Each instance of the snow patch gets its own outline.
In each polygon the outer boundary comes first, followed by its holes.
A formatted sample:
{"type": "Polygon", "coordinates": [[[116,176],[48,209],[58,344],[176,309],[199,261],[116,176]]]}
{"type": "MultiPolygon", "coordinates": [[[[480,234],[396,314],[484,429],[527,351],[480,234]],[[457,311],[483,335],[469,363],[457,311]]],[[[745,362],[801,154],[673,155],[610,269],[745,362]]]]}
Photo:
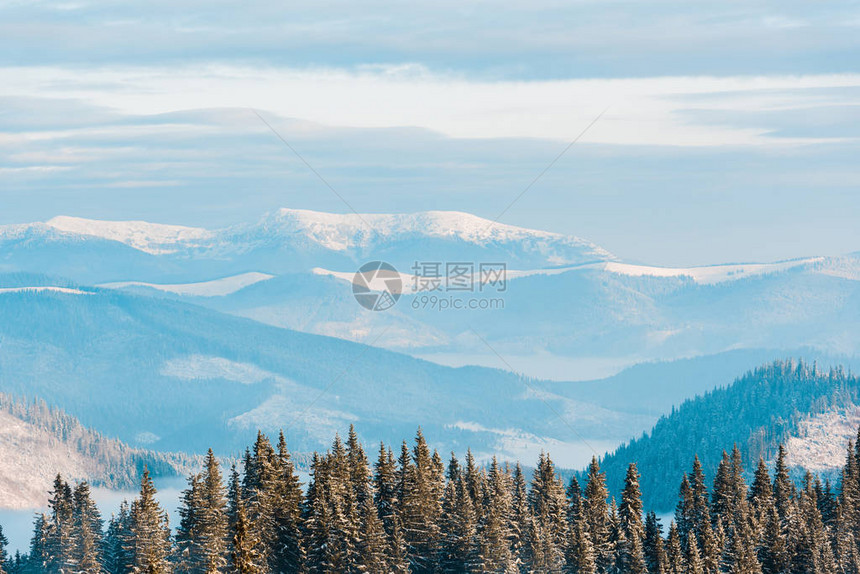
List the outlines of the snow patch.
{"type": "Polygon", "coordinates": [[[161,375],[186,380],[226,380],[248,385],[270,380],[285,382],[283,378],[276,374],[249,363],[242,363],[229,360],[224,358],[200,355],[186,356],[169,360],[162,366],[161,375]]]}
{"type": "Polygon", "coordinates": [[[807,266],[823,261],[822,257],[761,264],[731,264],[699,267],[675,268],[647,266],[613,262],[602,263],[594,266],[609,272],[629,276],[674,277],[688,277],[700,284],[712,284],[785,271],[796,267],[807,266]]]}
{"type": "Polygon", "coordinates": [[[796,435],[789,438],[786,444],[786,452],[789,465],[803,467],[814,472],[838,469],[844,466],[848,441],[855,438],[860,420],[860,406],[853,405],[849,407],[832,410],[800,420],[796,435]]]}
{"type": "Polygon", "coordinates": [[[257,272],[250,272],[228,277],[207,281],[182,284],[158,284],[132,281],[128,282],[117,282],[100,285],[100,287],[115,289],[121,289],[135,286],[152,288],[161,291],[186,296],[215,297],[229,295],[254,284],[271,279],[274,275],[257,272]]]}
{"type": "Polygon", "coordinates": [[[0,293],[21,293],[19,292],[35,293],[54,292],[68,294],[90,295],[94,292],[73,288],[50,286],[35,286],[32,287],[0,288],[0,293]]]}

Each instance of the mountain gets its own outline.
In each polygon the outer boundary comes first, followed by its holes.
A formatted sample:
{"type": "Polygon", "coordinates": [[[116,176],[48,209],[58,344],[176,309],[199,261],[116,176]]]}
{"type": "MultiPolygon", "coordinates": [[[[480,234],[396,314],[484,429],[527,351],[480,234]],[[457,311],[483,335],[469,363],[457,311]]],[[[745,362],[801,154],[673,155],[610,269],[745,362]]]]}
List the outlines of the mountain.
{"type": "Polygon", "coordinates": [[[155,477],[179,477],[190,471],[199,461],[192,457],[133,448],[117,440],[108,438],[81,425],[75,418],[48,406],[41,400],[26,402],[0,393],[0,458],[4,462],[0,466],[0,509],[21,509],[38,508],[44,505],[46,495],[56,474],[60,473],[68,480],[78,481],[85,480],[96,486],[115,488],[134,488],[139,482],[143,468],[147,467],[155,477]]]}
{"type": "MultiPolygon", "coordinates": [[[[650,426],[653,416],[631,415],[556,396],[550,382],[538,389],[528,380],[509,372],[476,367],[451,368],[358,343],[278,328],[181,302],[74,285],[33,276],[30,288],[24,275],[0,283],[0,391],[18,395],[38,396],[80,418],[83,423],[135,445],[165,451],[202,452],[211,445],[221,455],[234,454],[252,440],[258,428],[274,433],[282,427],[292,448],[301,451],[324,448],[332,434],[358,421],[368,444],[412,434],[419,420],[444,449],[472,447],[478,455],[497,451],[512,458],[551,449],[563,465],[578,466],[592,453],[582,439],[601,451],[650,426]]],[[[382,331],[371,333],[370,342],[387,335],[382,331]]]]}
{"type": "Polygon", "coordinates": [[[60,217],[41,223],[0,227],[0,271],[45,273],[142,295],[175,299],[276,326],[360,342],[371,332],[388,331],[375,345],[454,366],[473,364],[502,368],[497,352],[516,370],[540,378],[585,380],[610,375],[631,364],[716,354],[737,349],[772,349],[784,353],[804,349],[852,357],[860,350],[860,326],[852,319],[860,314],[860,256],[816,257],[771,263],[742,263],[682,268],[659,267],[622,262],[605,250],[580,238],[498,224],[461,212],[428,212],[413,214],[330,214],[281,208],[256,222],[216,230],[141,222],[111,222],[60,217]],[[427,293],[413,292],[415,263],[450,262],[505,263],[507,280],[503,292],[477,287],[466,293],[436,292],[437,299],[479,302],[486,308],[454,312],[427,305],[427,293]],[[369,313],[354,301],[351,282],[359,265],[374,259],[389,261],[403,274],[404,293],[397,305],[383,313],[369,313]]]}
{"type": "Polygon", "coordinates": [[[646,507],[665,512],[672,510],[683,474],[691,469],[694,456],[698,455],[708,479],[712,481],[723,450],[734,443],[740,448],[747,472],[751,473],[761,456],[772,464],[779,444],[787,444],[789,465],[826,473],[844,464],[844,448],[849,438],[855,438],[860,418],[860,378],[840,368],[826,370],[800,361],[783,361],[769,364],[749,372],[724,388],[719,388],[687,401],[660,419],[650,432],[621,446],[600,462],[607,475],[607,484],[616,496],[621,490],[628,463],[635,462],[643,477],[641,485],[646,507]]]}
{"type": "Polygon", "coordinates": [[[500,261],[526,266],[566,265],[615,259],[611,254],[590,242],[574,237],[494,223],[466,213],[433,211],[407,215],[357,214],[340,215],[281,208],[258,221],[215,230],[135,221],[100,221],[64,216],[56,217],[44,223],[0,226],[0,271],[48,272],[88,284],[122,281],[162,282],[167,280],[187,282],[205,280],[252,271],[275,274],[309,270],[315,267],[356,268],[368,259],[384,259],[405,270],[419,260],[500,261]]]}

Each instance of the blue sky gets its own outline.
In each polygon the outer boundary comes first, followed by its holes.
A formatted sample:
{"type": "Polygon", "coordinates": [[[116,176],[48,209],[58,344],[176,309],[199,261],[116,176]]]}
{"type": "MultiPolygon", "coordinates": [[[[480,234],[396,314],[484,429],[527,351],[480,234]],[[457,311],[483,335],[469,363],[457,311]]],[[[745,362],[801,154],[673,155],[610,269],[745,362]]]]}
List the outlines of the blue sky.
{"type": "Polygon", "coordinates": [[[209,2],[0,2],[0,223],[43,220],[59,214],[215,226],[259,218],[262,213],[281,206],[343,212],[349,209],[310,173],[250,110],[257,109],[358,211],[383,212],[453,209],[495,218],[601,110],[607,113],[503,216],[503,222],[580,235],[630,260],[670,265],[777,259],[860,250],[860,69],[860,6],[855,2],[641,2],[585,1],[388,3],[384,2],[247,3],[209,2]]]}

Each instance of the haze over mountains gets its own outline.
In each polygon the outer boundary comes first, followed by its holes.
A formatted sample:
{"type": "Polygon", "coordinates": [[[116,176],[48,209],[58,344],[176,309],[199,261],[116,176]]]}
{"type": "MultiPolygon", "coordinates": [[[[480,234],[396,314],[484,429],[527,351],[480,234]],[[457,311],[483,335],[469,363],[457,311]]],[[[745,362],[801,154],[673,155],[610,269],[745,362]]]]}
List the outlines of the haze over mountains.
{"type": "Polygon", "coordinates": [[[443,450],[473,448],[477,455],[529,459],[546,449],[562,467],[576,467],[650,428],[659,416],[687,398],[731,382],[734,377],[772,359],[800,356],[826,364],[854,364],[860,339],[860,255],[673,269],[627,263],[584,239],[502,225],[463,213],[431,212],[408,215],[337,215],[282,209],[254,223],[216,230],[138,222],[106,222],[59,216],[44,223],[0,226],[0,391],[43,398],[98,430],[139,447],[200,453],[210,446],[225,454],[237,454],[259,428],[272,433],[284,427],[290,447],[301,452],[325,447],[332,434],[354,422],[369,443],[411,435],[419,421],[443,450]],[[422,295],[408,288],[415,262],[506,263],[507,283],[504,290],[480,289],[458,296],[502,299],[504,308],[452,311],[415,308],[422,295]],[[394,263],[406,281],[401,301],[385,312],[369,312],[355,302],[351,280],[358,266],[374,258],[394,263]],[[453,365],[480,363],[494,367],[451,368],[422,358],[453,365]],[[675,361],[640,365],[617,374],[623,367],[653,360],[675,361]]]}
{"type": "Polygon", "coordinates": [[[860,330],[853,319],[860,311],[860,256],[816,257],[773,263],[751,263],[672,269],[623,262],[607,251],[583,239],[504,225],[459,212],[432,212],[404,215],[343,215],[281,209],[253,223],[215,230],[138,222],[108,222],[58,216],[48,222],[0,227],[0,270],[37,272],[68,278],[84,285],[103,285],[150,295],[172,297],[282,327],[363,342],[374,329],[388,329],[376,344],[453,365],[476,363],[506,368],[486,346],[487,342],[516,369],[537,377],[567,380],[609,375],[637,361],[688,357],[740,348],[795,349],[808,347],[838,354],[853,354],[860,345],[860,330]],[[416,262],[451,262],[506,263],[508,283],[502,309],[455,313],[416,308],[408,280],[416,262]],[[362,263],[376,259],[388,261],[405,274],[404,301],[386,313],[368,313],[354,302],[350,288],[351,276],[362,263]]]}

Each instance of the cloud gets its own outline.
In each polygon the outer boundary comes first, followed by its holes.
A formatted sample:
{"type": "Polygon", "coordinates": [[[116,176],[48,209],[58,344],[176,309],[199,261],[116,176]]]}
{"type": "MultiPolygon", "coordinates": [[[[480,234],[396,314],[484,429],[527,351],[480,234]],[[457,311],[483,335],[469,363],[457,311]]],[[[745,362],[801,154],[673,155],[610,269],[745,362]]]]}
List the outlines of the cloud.
{"type": "MultiPolygon", "coordinates": [[[[568,141],[608,105],[610,110],[582,141],[603,144],[684,146],[759,145],[814,143],[822,138],[770,136],[771,127],[755,121],[752,115],[745,125],[725,125],[712,122],[696,123],[694,115],[681,113],[688,109],[754,112],[810,106],[822,88],[834,90],[860,87],[859,74],[743,77],[677,77],[536,81],[481,81],[448,74],[434,74],[422,68],[375,68],[357,72],[335,69],[256,68],[212,65],[204,67],[71,69],[47,67],[1,68],[7,94],[18,98],[45,97],[73,99],[130,116],[148,116],[202,108],[233,108],[232,117],[241,122],[240,108],[255,108],[275,116],[335,127],[367,128],[420,127],[454,138],[540,138],[568,141]]],[[[831,100],[845,104],[853,101],[833,91],[831,100]]],[[[50,137],[36,132],[30,137],[50,137]]]]}

